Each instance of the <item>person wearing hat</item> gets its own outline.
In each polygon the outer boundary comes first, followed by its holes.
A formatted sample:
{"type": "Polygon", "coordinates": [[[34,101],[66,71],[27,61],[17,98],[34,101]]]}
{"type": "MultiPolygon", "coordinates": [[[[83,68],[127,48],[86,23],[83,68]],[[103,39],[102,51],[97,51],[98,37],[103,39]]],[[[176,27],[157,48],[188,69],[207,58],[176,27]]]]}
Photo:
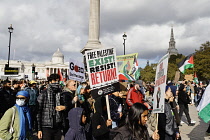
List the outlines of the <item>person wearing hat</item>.
{"type": "Polygon", "coordinates": [[[30,98],[30,96],[28,92],[26,91],[19,91],[16,96],[16,104],[11,108],[6,111],[4,115],[0,121],[0,138],[3,139],[7,139],[10,135],[10,139],[17,140],[24,140],[28,139],[31,135],[32,134],[31,119],[30,110],[27,104],[30,98]],[[9,132],[9,131],[12,125],[13,131],[13,133],[9,132]],[[14,114],[14,118],[13,120],[13,116],[14,114]]]}
{"type": "Polygon", "coordinates": [[[24,90],[28,92],[30,95],[29,103],[28,103],[31,113],[32,120],[32,124],[33,130],[34,128],[37,132],[38,128],[36,116],[37,114],[37,101],[38,93],[36,89],[36,86],[37,82],[33,80],[31,80],[28,85],[30,86],[28,88],[27,86],[24,90]]]}

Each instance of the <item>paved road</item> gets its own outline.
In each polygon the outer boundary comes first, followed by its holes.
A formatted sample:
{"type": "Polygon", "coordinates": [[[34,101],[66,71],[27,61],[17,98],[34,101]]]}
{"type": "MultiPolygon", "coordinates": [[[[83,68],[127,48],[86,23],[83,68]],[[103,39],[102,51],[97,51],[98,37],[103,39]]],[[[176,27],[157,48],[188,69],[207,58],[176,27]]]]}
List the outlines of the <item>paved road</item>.
{"type": "MultiPolygon", "coordinates": [[[[191,106],[190,104],[189,109],[191,119],[196,121],[195,126],[189,126],[185,123],[181,125],[183,126],[180,126],[181,135],[183,140],[209,140],[210,138],[210,136],[206,136],[206,131],[209,125],[210,124],[208,124],[204,122],[203,121],[203,120],[198,117],[198,113],[195,106],[191,106]]],[[[184,117],[183,115],[182,120],[187,123],[185,115],[184,117]]]]}

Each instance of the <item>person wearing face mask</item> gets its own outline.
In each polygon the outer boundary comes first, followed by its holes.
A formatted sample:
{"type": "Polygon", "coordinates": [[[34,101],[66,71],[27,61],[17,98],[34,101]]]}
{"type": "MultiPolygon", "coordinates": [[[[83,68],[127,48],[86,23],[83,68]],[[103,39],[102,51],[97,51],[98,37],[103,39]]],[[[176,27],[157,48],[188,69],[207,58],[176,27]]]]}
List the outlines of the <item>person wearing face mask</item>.
{"type": "Polygon", "coordinates": [[[144,103],[144,97],[143,99],[144,95],[140,92],[140,86],[137,80],[134,86],[135,87],[130,88],[127,95],[126,102],[129,107],[131,107],[133,104],[138,102],[139,103],[144,103]]]}
{"type": "Polygon", "coordinates": [[[25,140],[29,139],[32,135],[31,118],[30,112],[27,104],[29,100],[30,96],[28,92],[26,91],[19,91],[16,96],[16,104],[11,108],[6,111],[4,115],[0,121],[0,138],[2,139],[6,139],[8,136],[10,132],[9,131],[11,123],[12,123],[13,123],[12,126],[14,130],[12,134],[11,135],[13,140],[25,140]],[[14,118],[13,122],[12,121],[13,114],[14,114],[14,118]]]}
{"type": "Polygon", "coordinates": [[[0,91],[0,119],[6,111],[7,110],[13,106],[14,106],[15,102],[15,97],[16,95],[11,88],[11,81],[7,80],[3,81],[3,87],[0,91]]]}
{"type": "Polygon", "coordinates": [[[63,112],[62,111],[66,109],[64,105],[62,105],[62,102],[63,100],[61,96],[62,91],[61,87],[59,83],[60,76],[57,74],[51,74],[48,79],[50,84],[49,84],[47,89],[42,92],[38,97],[37,99],[38,103],[38,111],[37,115],[38,129],[38,138],[44,140],[60,140],[62,135],[61,131],[62,127],[63,118],[62,117],[63,112]]]}

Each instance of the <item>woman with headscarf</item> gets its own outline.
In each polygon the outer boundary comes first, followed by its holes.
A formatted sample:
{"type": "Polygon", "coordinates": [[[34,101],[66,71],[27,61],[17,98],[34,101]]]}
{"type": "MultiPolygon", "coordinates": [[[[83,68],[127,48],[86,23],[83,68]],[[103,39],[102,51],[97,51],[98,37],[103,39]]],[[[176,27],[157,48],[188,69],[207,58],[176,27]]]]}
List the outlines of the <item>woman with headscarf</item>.
{"type": "Polygon", "coordinates": [[[29,109],[27,104],[29,100],[30,96],[28,92],[26,91],[19,91],[16,96],[16,104],[11,108],[6,111],[4,115],[0,121],[0,138],[5,139],[9,137],[14,140],[28,140],[32,133],[31,121],[31,117],[29,109]],[[9,132],[11,125],[12,127],[13,129],[13,133],[9,132]],[[13,115],[14,115],[14,119],[13,119],[13,115]],[[11,123],[14,123],[12,125],[11,124],[11,123]]]}

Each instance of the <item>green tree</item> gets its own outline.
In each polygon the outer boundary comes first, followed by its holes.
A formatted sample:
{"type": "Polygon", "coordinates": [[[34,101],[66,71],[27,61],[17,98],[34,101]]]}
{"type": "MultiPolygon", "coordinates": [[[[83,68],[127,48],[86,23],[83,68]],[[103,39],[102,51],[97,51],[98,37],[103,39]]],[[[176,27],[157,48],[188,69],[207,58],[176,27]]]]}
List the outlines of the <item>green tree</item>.
{"type": "Polygon", "coordinates": [[[199,50],[195,50],[195,54],[194,59],[195,68],[194,69],[197,75],[199,80],[204,81],[206,81],[210,79],[210,43],[208,40],[206,43],[202,44],[201,45],[199,50]]]}
{"type": "Polygon", "coordinates": [[[141,71],[141,79],[146,82],[151,82],[155,81],[155,74],[156,70],[155,72],[156,66],[158,64],[151,64],[149,67],[148,65],[143,69],[141,71]]]}

